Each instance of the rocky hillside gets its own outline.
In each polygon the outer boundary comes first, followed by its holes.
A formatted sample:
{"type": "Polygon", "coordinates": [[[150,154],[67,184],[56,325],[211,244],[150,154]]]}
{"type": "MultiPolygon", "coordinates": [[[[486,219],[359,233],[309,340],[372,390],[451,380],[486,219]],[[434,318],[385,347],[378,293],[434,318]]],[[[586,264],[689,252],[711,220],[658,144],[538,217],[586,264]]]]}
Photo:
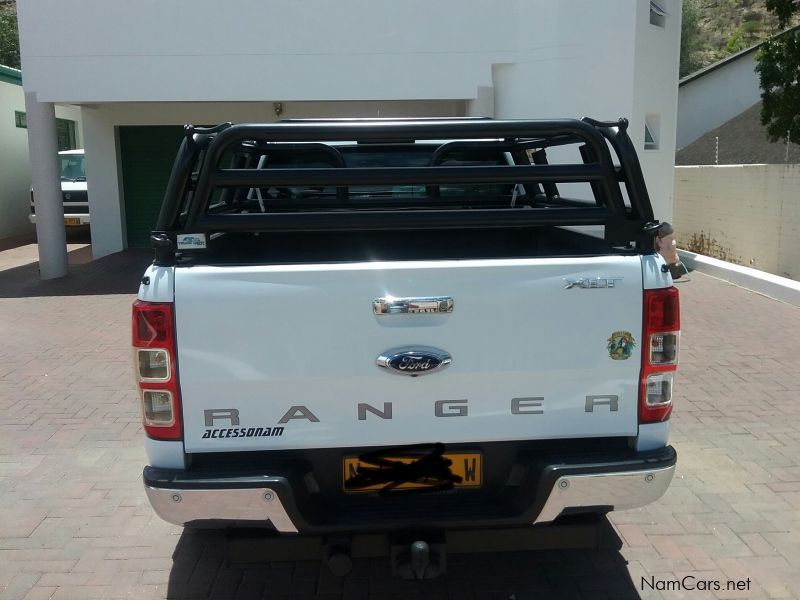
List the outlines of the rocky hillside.
{"type": "Polygon", "coordinates": [[[778,31],[777,19],[766,9],[766,0],[683,0],[684,26],[684,48],[682,52],[681,76],[685,75],[762,41],[778,31]]]}

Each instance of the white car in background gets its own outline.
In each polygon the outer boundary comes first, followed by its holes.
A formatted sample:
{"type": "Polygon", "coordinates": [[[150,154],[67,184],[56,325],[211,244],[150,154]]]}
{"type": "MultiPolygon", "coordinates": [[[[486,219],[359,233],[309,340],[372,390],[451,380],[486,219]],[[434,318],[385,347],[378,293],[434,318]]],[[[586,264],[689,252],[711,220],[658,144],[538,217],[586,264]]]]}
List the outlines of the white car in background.
{"type": "MultiPolygon", "coordinates": [[[[64,208],[64,222],[66,226],[81,226],[90,224],[87,183],[85,168],[85,156],[83,148],[58,152],[62,196],[64,208]]],[[[34,197],[34,193],[31,189],[30,216],[30,222],[35,224],[36,220],[34,197]]]]}

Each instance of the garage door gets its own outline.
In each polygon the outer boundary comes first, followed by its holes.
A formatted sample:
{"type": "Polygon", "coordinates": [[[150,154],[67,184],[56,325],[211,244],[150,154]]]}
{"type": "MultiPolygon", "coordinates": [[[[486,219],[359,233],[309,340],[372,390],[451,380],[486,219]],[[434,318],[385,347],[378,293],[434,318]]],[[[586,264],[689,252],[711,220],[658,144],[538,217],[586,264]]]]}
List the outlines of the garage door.
{"type": "Polygon", "coordinates": [[[149,236],[155,225],[176,153],[183,136],[183,126],[127,126],[119,128],[119,136],[128,247],[149,246],[149,236]]]}

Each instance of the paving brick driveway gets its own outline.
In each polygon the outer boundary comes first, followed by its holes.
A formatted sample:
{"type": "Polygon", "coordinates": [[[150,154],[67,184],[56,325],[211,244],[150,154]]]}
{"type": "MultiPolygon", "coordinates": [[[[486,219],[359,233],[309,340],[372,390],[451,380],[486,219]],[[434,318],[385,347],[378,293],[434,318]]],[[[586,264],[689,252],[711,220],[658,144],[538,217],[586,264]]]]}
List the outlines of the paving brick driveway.
{"type": "MultiPolygon", "coordinates": [[[[359,560],[346,580],[334,579],[315,561],[271,563],[249,569],[225,564],[222,535],[203,532],[184,533],[154,516],[141,490],[140,473],[145,460],[131,372],[128,322],[130,301],[147,254],[129,253],[75,266],[67,279],[39,284],[29,253],[18,249],[13,256],[0,254],[0,596],[4,598],[430,598],[621,598],[626,597],[705,598],[715,594],[696,590],[651,592],[641,579],[665,582],[691,574],[698,581],[750,580],[750,591],[716,592],[716,597],[800,597],[800,310],[699,274],[682,286],[684,312],[682,360],[672,440],[680,455],[674,485],[659,503],[643,509],[614,514],[611,519],[619,543],[600,550],[548,551],[451,556],[448,576],[421,585],[390,579],[386,560],[359,560]]],[[[85,263],[86,249],[73,252],[74,263],[85,263]]]]}

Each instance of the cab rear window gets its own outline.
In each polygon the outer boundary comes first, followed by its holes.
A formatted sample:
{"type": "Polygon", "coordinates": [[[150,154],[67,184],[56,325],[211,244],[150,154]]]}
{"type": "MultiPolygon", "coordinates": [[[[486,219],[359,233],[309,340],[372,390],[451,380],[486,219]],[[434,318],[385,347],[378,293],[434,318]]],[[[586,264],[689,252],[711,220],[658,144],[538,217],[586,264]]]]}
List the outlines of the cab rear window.
{"type": "MultiPolygon", "coordinates": [[[[261,213],[275,211],[294,211],[328,209],[377,208],[428,208],[453,206],[453,199],[462,207],[504,204],[514,195],[514,185],[485,183],[447,183],[432,185],[411,182],[393,185],[367,185],[329,186],[297,185],[258,187],[224,187],[214,189],[207,210],[208,214],[240,213],[261,213]]],[[[273,144],[263,148],[243,146],[222,160],[233,169],[268,169],[363,168],[399,167],[420,168],[431,166],[458,167],[508,165],[506,153],[496,151],[454,149],[435,156],[438,145],[426,144],[329,146],[317,145],[283,145],[273,144]]]]}

